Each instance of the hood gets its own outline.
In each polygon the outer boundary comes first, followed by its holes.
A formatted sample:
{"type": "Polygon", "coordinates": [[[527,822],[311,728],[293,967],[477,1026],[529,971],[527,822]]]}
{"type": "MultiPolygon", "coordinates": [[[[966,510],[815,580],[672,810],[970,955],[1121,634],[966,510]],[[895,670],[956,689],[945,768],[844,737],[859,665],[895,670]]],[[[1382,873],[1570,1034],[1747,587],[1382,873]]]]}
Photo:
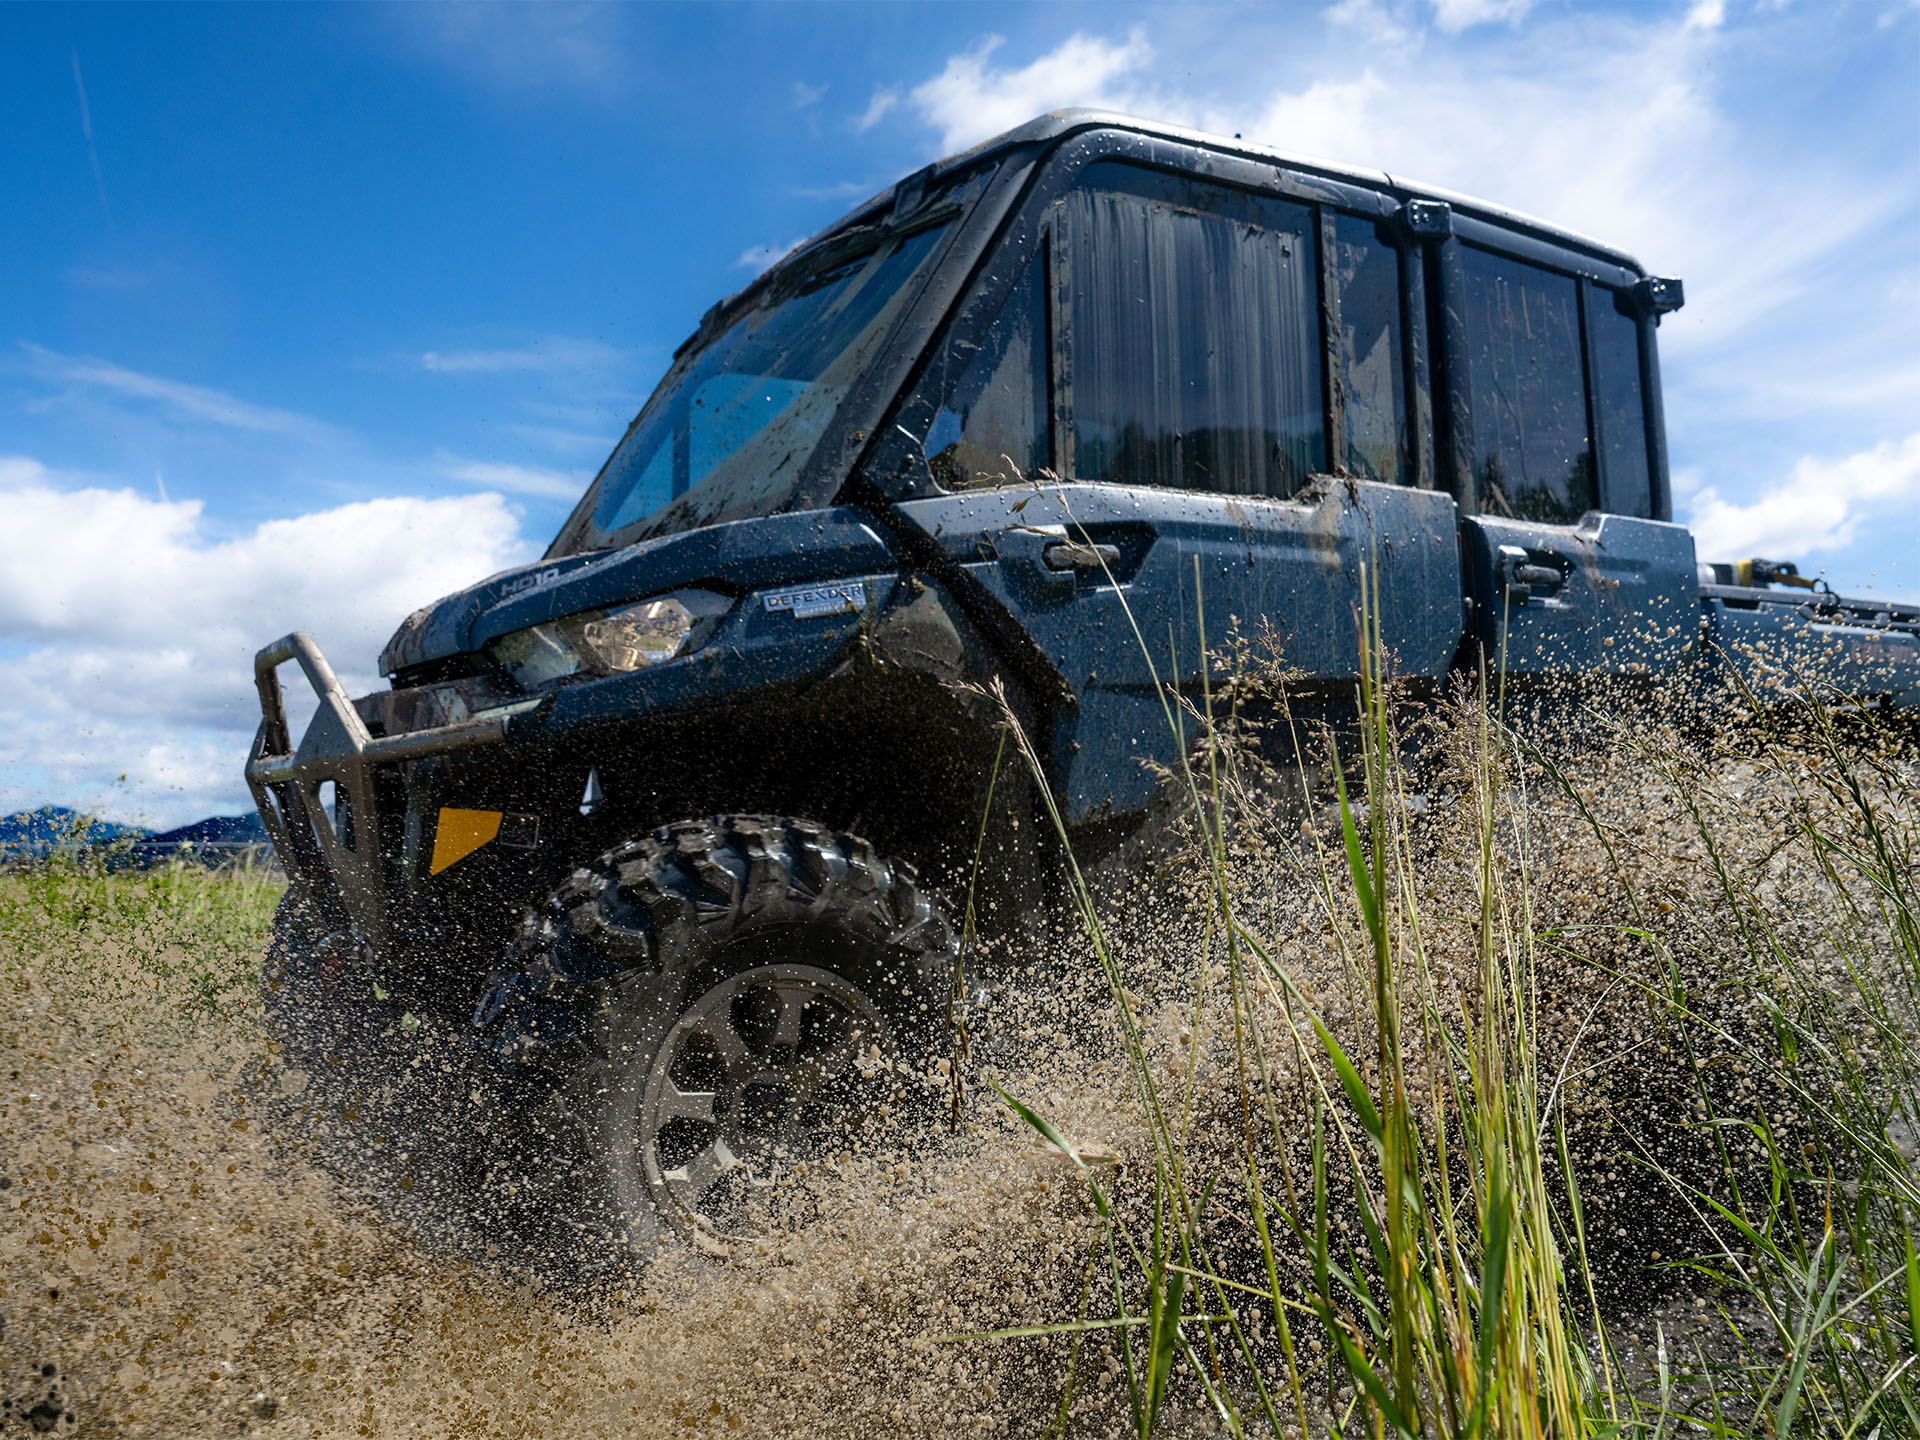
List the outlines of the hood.
{"type": "Polygon", "coordinates": [[[855,508],[841,506],[724,523],[646,540],[615,550],[543,560],[499,573],[408,615],[380,653],[379,670],[388,677],[424,664],[473,651],[499,635],[584,610],[620,604],[670,589],[702,585],[728,594],[895,568],[891,549],[879,531],[855,508]]]}
{"type": "Polygon", "coordinates": [[[604,556],[587,554],[556,560],[541,560],[500,572],[408,614],[377,657],[380,672],[390,677],[421,664],[465,652],[473,620],[504,600],[558,581],[604,556]]]}

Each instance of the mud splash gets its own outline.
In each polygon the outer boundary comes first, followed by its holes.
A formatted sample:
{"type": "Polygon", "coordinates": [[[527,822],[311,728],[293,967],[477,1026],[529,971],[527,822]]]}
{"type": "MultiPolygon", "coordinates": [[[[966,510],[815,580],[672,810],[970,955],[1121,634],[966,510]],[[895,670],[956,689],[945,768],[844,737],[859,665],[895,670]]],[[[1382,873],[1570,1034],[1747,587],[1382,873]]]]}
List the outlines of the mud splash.
{"type": "MultiPolygon", "coordinates": [[[[378,1160],[352,1184],[317,1162],[313,1127],[298,1122],[306,1081],[273,1053],[254,991],[269,894],[226,908],[102,878],[0,876],[0,1434],[341,1436],[958,1435],[1123,1434],[1133,1428],[1111,1331],[993,1341],[953,1337],[1073,1319],[1094,1295],[1100,1236],[1084,1185],[979,1083],[989,1073],[1076,1138],[1118,1156],[1117,1204],[1148,1148],[1101,984],[1070,931],[999,959],[1005,993],[959,1136],[941,1135],[835,1184],[818,1221],[725,1262],[666,1263],[625,1288],[558,1290],[486,1259],[486,1233],[436,1241],[433,1167],[378,1160]]],[[[1630,1156],[1650,1142],[1677,1168],[1694,1153],[1704,1072],[1715,1104],[1772,1118],[1781,1137],[1805,1138],[1804,1118],[1735,1053],[1687,1056],[1640,982],[1679,987],[1735,1035],[1771,1025],[1767,977],[1747,969],[1743,929],[1762,923],[1830,992],[1806,1004],[1854,993],[1833,937],[1859,922],[1792,834],[1835,805],[1804,764],[1729,752],[1659,768],[1642,749],[1599,747],[1568,766],[1580,799],[1540,769],[1515,798],[1514,867],[1525,871],[1533,930],[1553,941],[1540,1012],[1540,1064],[1568,1121],[1616,1311],[1699,1307],[1663,1277],[1689,1219],[1630,1156]]],[[[1130,997],[1200,1166],[1243,1125],[1207,926],[1206,883],[1176,862],[1112,899],[1130,997]]],[[[1327,820],[1277,806],[1237,831],[1234,883],[1291,973],[1341,1032],[1365,1041],[1365,1009],[1340,931],[1352,925],[1319,887],[1327,820]]],[[[1441,783],[1432,793],[1421,885],[1443,975],[1468,881],[1441,783]]],[[[1159,1433],[1206,1434],[1218,1429],[1197,1392],[1175,1384],[1159,1433]]],[[[355,1139],[369,1155],[433,1140],[382,1135],[372,1117],[355,1139]]],[[[1911,809],[1912,773],[1888,761],[1889,792],[1911,809]]]]}
{"type": "MultiPolygon", "coordinates": [[[[303,1077],[281,1068],[246,986],[237,982],[211,1006],[179,993],[179,968],[154,962],[207,935],[163,935],[165,916],[141,915],[137,938],[23,901],[15,882],[0,1026],[0,1171],[0,1432],[139,1435],[754,1435],[1032,1433],[1051,1419],[1059,1394],[1042,1382],[1050,1342],[956,1344],[944,1336],[1053,1320],[1074,1303],[1090,1232],[1084,1191],[995,1107],[980,1106],[965,1134],[863,1174],[836,1193],[822,1221],[722,1265],[696,1260],[662,1266],[637,1287],[579,1299],[497,1268],[461,1261],[415,1236],[434,1196],[360,1193],[313,1164],[309,1135],[293,1122],[303,1077]]],[[[1121,1082],[1109,1067],[1036,1035],[1044,1061],[1021,1077],[1077,1135],[1120,1150],[1128,1144],[1121,1082]]],[[[237,976],[258,962],[257,942],[228,957],[237,976]]]]}

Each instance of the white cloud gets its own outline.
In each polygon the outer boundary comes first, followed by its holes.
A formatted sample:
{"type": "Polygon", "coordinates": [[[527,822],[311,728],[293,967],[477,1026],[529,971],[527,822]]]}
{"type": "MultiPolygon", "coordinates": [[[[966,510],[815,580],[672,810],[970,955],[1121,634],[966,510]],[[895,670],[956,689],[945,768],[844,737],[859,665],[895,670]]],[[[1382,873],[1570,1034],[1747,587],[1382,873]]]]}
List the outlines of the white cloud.
{"type": "Polygon", "coordinates": [[[801,236],[787,242],[753,246],[742,252],[735,263],[737,267],[750,269],[758,273],[766,270],[800,246],[807,237],[801,236]]]}
{"type": "Polygon", "coordinates": [[[431,499],[395,497],[353,503],[292,518],[270,520],[235,538],[210,535],[200,500],[164,500],[129,489],[63,485],[56,474],[18,457],[7,464],[6,527],[0,530],[0,635],[10,639],[172,644],[232,628],[266,640],[287,629],[316,622],[342,627],[355,645],[383,626],[389,629],[413,606],[499,567],[494,561],[521,545],[518,520],[497,494],[431,499]]]}
{"type": "Polygon", "coordinates": [[[519,348],[480,349],[424,352],[419,358],[420,367],[431,372],[451,374],[497,374],[577,370],[609,365],[624,358],[623,352],[599,342],[556,337],[519,348]]]}
{"type": "Polygon", "coordinates": [[[820,186],[794,187],[791,193],[800,198],[823,201],[864,199],[875,194],[883,187],[869,180],[846,180],[820,186]]]}
{"type": "Polygon", "coordinates": [[[1711,484],[1694,492],[1688,519],[1702,558],[1722,560],[1759,556],[1793,560],[1810,553],[1839,551],[1853,542],[1859,526],[1876,517],[1908,530],[1907,544],[1920,547],[1920,431],[1899,442],[1890,441],[1835,461],[1803,457],[1787,480],[1769,487],[1747,504],[1728,500],[1711,484]]]}
{"type": "Polygon", "coordinates": [[[901,98],[901,92],[898,87],[876,88],[864,112],[854,120],[853,127],[857,133],[865,133],[876,125],[897,106],[901,98]]]}
{"type": "Polygon", "coordinates": [[[378,12],[436,58],[496,89],[523,94],[555,88],[614,96],[629,67],[624,45],[626,17],[619,6],[544,0],[538,4],[495,3],[485,0],[455,5],[394,6],[378,12]]]}
{"type": "Polygon", "coordinates": [[[1323,13],[1329,25],[1354,32],[1364,46],[1401,46],[1415,36],[1404,13],[1404,6],[1398,8],[1402,13],[1391,11],[1379,0],[1338,0],[1323,13]]]}
{"type": "MultiPolygon", "coordinates": [[[[1318,81],[1299,93],[1280,92],[1270,97],[1264,109],[1244,132],[1250,139],[1294,153],[1377,169],[1389,168],[1374,148],[1390,138],[1380,132],[1399,128],[1397,112],[1392,87],[1370,67],[1350,79],[1318,81]]],[[[1207,123],[1218,124],[1217,118],[1209,116],[1207,123]]]]}
{"type": "Polygon", "coordinates": [[[373,689],[377,648],[408,610],[537,553],[498,493],[436,499],[386,498],[265,522],[242,534],[222,537],[207,523],[200,501],[167,501],[129,489],[90,485],[25,457],[0,457],[7,525],[0,527],[0,775],[0,807],[62,798],[170,823],[245,804],[239,774],[247,738],[256,723],[250,668],[255,649],[296,627],[314,632],[351,688],[373,689]],[[110,782],[124,771],[134,791],[116,791],[110,782]]]}
{"type": "Polygon", "coordinates": [[[558,471],[493,462],[466,461],[442,454],[440,458],[443,473],[451,478],[486,489],[570,502],[575,501],[584,493],[590,477],[571,475],[558,471]]]}
{"type": "Polygon", "coordinates": [[[323,443],[337,439],[340,433],[330,425],[294,412],[256,405],[216,389],[144,374],[107,361],[62,355],[38,346],[22,343],[30,367],[39,377],[76,387],[101,389],[134,399],[151,401],[185,419],[202,421],[230,429],[323,443]]]}
{"type": "Polygon", "coordinates": [[[556,451],[573,452],[588,452],[601,457],[610,452],[620,432],[586,431],[551,425],[507,424],[501,427],[504,431],[556,451]]]}
{"type": "Polygon", "coordinates": [[[1688,11],[1685,22],[1688,29],[1708,30],[1717,29],[1724,25],[1726,18],[1724,0],[1698,0],[1688,11]]]}
{"type": "Polygon", "coordinates": [[[803,82],[795,82],[793,86],[793,106],[798,109],[808,108],[818,103],[828,91],[829,86],[826,82],[816,86],[807,85],[803,82]]]}
{"type": "Polygon", "coordinates": [[[1023,68],[997,69],[989,62],[1005,41],[1000,36],[988,36],[969,50],[950,57],[941,73],[913,88],[909,97],[923,120],[941,132],[941,147],[948,151],[960,150],[1054,109],[1082,106],[1113,109],[1177,120],[1191,111],[1191,103],[1158,93],[1140,78],[1154,57],[1144,27],[1135,26],[1120,43],[1079,32],[1023,68]]]}
{"type": "Polygon", "coordinates": [[[44,485],[50,481],[50,472],[42,463],[29,457],[16,455],[0,455],[0,492],[30,486],[44,485]]]}
{"type": "Polygon", "coordinates": [[[1434,19],[1438,28],[1448,33],[1457,33],[1476,26],[1493,23],[1517,24],[1532,8],[1533,0],[1433,0],[1434,19]]]}

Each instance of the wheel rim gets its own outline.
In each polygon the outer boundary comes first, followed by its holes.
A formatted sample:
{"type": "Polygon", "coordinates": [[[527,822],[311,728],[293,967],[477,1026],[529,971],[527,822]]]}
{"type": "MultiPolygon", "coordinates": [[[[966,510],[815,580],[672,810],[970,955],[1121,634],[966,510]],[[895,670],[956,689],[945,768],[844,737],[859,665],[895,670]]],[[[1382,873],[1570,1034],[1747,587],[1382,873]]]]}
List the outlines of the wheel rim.
{"type": "Polygon", "coordinates": [[[657,1051],[640,1100],[635,1144],[649,1197],[657,1211],[704,1248],[726,1250],[728,1241],[763,1229],[791,1203],[807,1170],[833,1147],[858,1143],[860,1130],[875,1121],[877,1093],[898,1058],[891,1028],[865,993],[841,975],[809,965],[773,965],[742,972],[712,987],[683,1012],[657,1051]]]}

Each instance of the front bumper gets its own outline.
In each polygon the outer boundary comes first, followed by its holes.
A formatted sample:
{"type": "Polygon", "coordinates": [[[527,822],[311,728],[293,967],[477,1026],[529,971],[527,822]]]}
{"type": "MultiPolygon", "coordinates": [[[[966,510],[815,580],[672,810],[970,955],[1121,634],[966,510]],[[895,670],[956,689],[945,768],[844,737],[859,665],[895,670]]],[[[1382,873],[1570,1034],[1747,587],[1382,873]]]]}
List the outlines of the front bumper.
{"type": "Polygon", "coordinates": [[[384,876],[374,779],[376,767],[504,741],[513,715],[539,707],[541,699],[529,699],[453,723],[388,737],[373,737],[318,645],[304,632],[294,632],[261,649],[255,659],[255,675],[262,715],[244,775],[255,803],[291,884],[335,926],[352,925],[366,942],[378,947],[386,942],[392,915],[384,876]],[[296,749],[291,741],[277,668],[296,660],[318,700],[318,710],[296,749]]]}
{"type": "Polygon", "coordinates": [[[740,760],[740,748],[677,745],[676,729],[703,717],[723,725],[731,716],[764,738],[765,718],[751,720],[756,705],[827,679],[859,653],[895,592],[897,575],[872,572],[831,581],[864,596],[868,605],[796,618],[788,590],[749,591],[699,650],[667,663],[527,694],[476,686],[461,691],[461,705],[439,703],[463,681],[350,699],[319,647],[301,632],[261,649],[254,664],[262,718],[246,769],[249,788],[289,879],[335,928],[352,928],[374,952],[392,955],[400,938],[488,922],[488,905],[532,903],[532,886],[589,850],[621,838],[600,833],[619,807],[590,822],[575,802],[592,767],[614,765],[625,782],[626,803],[638,803],[647,776],[686,764],[709,769],[718,755],[740,760]],[[297,661],[319,705],[297,747],[289,733],[278,669],[297,661]]]}

